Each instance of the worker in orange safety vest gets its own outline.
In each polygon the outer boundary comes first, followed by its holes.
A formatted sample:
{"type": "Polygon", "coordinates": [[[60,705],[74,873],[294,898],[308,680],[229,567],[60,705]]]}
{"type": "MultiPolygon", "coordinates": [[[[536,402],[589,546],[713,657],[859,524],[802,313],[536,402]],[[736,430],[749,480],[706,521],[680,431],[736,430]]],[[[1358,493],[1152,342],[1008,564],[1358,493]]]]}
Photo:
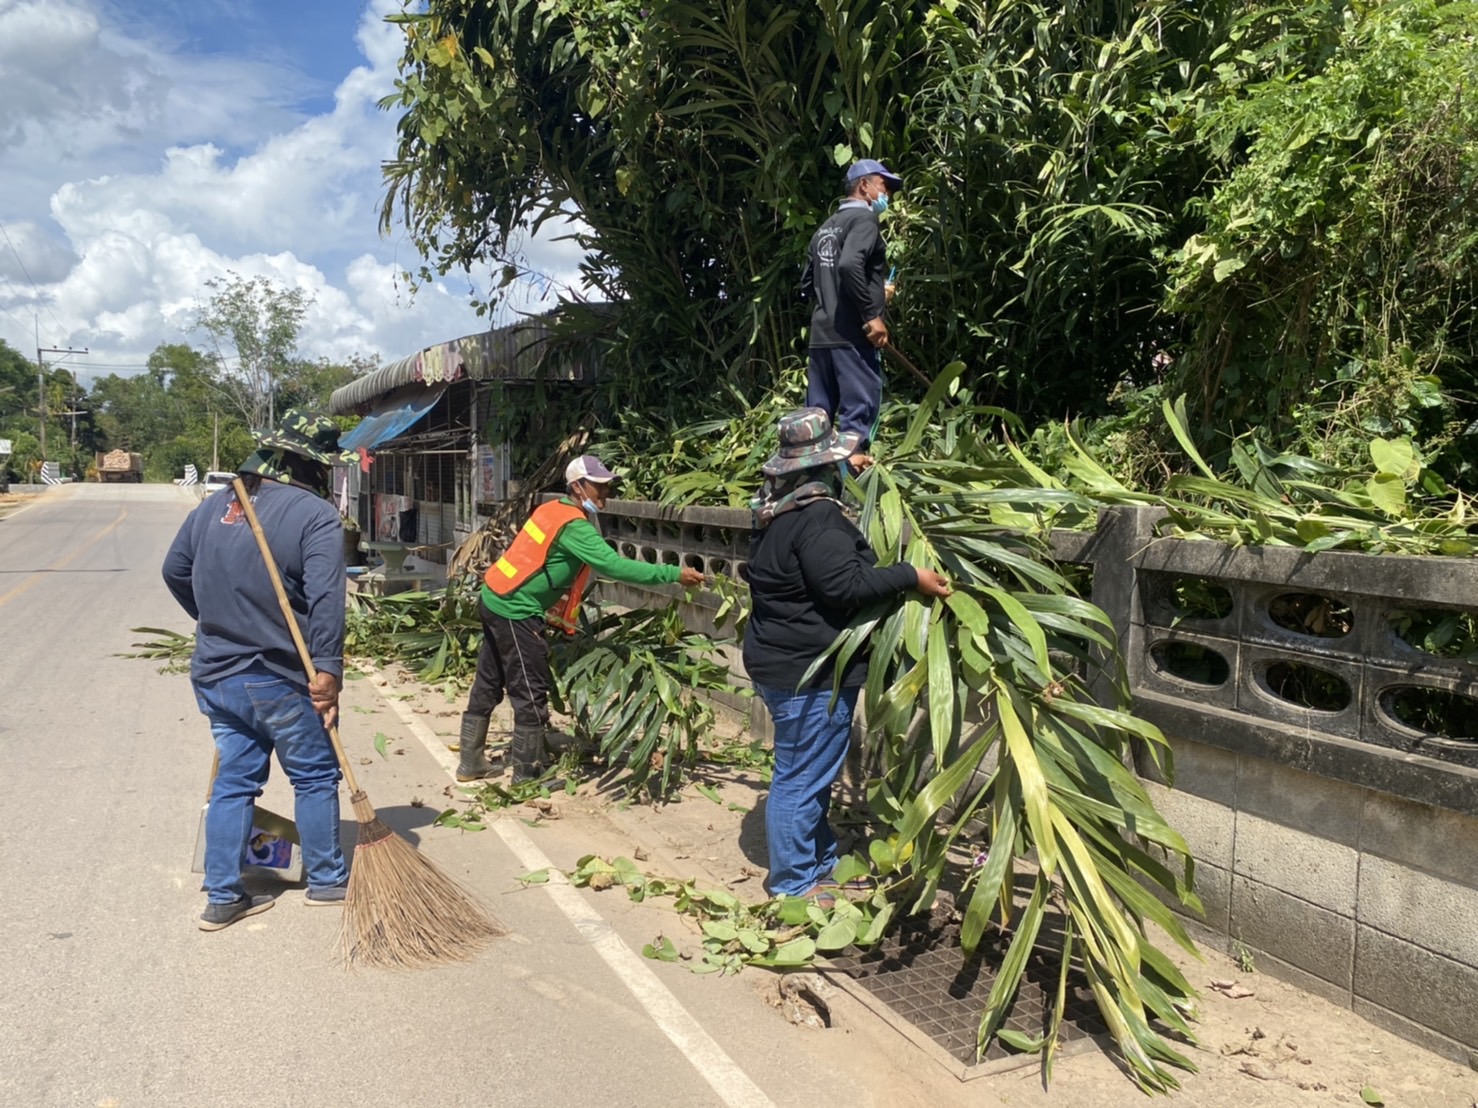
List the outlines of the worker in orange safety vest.
{"type": "Polygon", "coordinates": [[[485,754],[490,715],[507,694],[513,708],[514,726],[509,759],[514,783],[542,777],[548,760],[545,737],[549,719],[549,654],[546,633],[550,624],[572,634],[581,600],[594,572],[631,584],[679,583],[689,587],[702,583],[703,573],[690,567],[651,564],[622,557],[606,543],[594,521],[607,499],[615,475],[594,455],[585,455],[569,463],[564,474],[569,496],[539,506],[504,553],[487,570],[481,592],[483,636],[475,677],[461,724],[458,781],[467,782],[497,775],[485,754]]]}

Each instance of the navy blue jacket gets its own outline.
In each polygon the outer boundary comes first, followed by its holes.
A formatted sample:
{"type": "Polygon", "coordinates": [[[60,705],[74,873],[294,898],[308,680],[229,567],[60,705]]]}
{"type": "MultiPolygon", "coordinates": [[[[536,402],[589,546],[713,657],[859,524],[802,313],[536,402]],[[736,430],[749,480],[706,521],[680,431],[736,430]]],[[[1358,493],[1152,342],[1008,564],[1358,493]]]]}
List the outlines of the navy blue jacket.
{"type": "Polygon", "coordinates": [[[878,217],[863,201],[847,200],[822,224],[811,240],[801,282],[802,299],[815,301],[809,336],[810,348],[833,348],[851,346],[868,351],[872,349],[861,327],[865,322],[886,316],[886,257],[878,217]]]}
{"type": "MultiPolygon", "coordinates": [[[[206,684],[243,671],[265,669],[307,687],[307,679],[253,535],[230,487],[211,494],[186,519],[167,553],[163,567],[164,582],[187,613],[197,621],[196,644],[191,667],[192,680],[206,684]]],[[[252,500],[316,668],[342,677],[345,622],[345,562],[342,523],[333,505],[310,491],[265,479],[252,500]]]]}

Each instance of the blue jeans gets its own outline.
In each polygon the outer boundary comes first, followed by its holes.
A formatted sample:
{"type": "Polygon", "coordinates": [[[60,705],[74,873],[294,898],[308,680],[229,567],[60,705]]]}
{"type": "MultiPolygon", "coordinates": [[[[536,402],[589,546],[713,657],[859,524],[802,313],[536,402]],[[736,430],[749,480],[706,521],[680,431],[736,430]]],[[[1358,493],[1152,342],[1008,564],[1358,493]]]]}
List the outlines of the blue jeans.
{"type": "Polygon", "coordinates": [[[829,684],[823,688],[795,690],[756,686],[773,719],[775,766],[766,804],[766,829],[769,859],[768,891],[773,895],[802,895],[830,876],[837,863],[836,838],[827,820],[832,785],[841,772],[849,746],[852,719],[860,688],[842,689],[832,710],[832,690],[829,684]]]}
{"type": "Polygon", "coordinates": [[[272,751],[295,789],[295,815],[309,888],[315,890],[346,885],[349,876],[339,840],[339,768],[327,731],[314,711],[306,687],[265,671],[247,671],[195,688],[198,704],[209,720],[220,760],[206,815],[205,888],[210,903],[232,903],[247,895],[240,875],[253,823],[255,799],[268,779],[272,751]]]}

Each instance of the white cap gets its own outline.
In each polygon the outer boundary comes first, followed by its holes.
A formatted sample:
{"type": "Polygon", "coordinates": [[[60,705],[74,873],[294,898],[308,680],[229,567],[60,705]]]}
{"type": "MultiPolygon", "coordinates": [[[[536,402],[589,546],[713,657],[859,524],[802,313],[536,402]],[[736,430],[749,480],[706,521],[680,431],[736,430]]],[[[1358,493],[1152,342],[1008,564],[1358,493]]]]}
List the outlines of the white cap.
{"type": "Polygon", "coordinates": [[[565,483],[571,485],[578,480],[586,480],[598,483],[607,483],[616,480],[616,476],[595,455],[585,455],[575,459],[568,464],[565,471],[565,483]]]}

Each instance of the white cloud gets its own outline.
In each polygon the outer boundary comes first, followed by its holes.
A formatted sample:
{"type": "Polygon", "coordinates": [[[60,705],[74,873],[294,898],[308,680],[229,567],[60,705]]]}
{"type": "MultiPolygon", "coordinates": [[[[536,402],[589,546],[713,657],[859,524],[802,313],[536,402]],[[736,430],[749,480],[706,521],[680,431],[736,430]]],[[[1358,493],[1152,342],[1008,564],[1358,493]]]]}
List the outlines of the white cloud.
{"type": "MultiPolygon", "coordinates": [[[[201,333],[187,333],[208,279],[233,271],[303,289],[315,298],[300,339],[304,354],[342,359],[359,352],[393,359],[427,344],[488,327],[471,309],[468,278],[439,281],[410,296],[398,273],[420,263],[402,236],[379,239],[380,162],[394,151],[394,117],[375,108],[377,100],[392,88],[402,32],[382,18],[399,7],[391,0],[372,0],[359,21],[356,41],[366,62],[342,77],[328,112],[304,118],[291,107],[307,79],[250,59],[199,58],[109,27],[96,0],[0,0],[0,103],[16,106],[0,126],[0,217],[40,292],[40,300],[0,241],[0,309],[0,336],[25,350],[31,338],[18,324],[38,310],[45,342],[89,347],[99,364],[139,364],[159,342],[204,342],[201,333]],[[68,154],[47,153],[43,137],[65,130],[68,154]]],[[[531,268],[578,287],[579,249],[549,240],[560,232],[550,230],[528,246],[531,268]]],[[[507,310],[537,310],[548,291],[525,285],[507,310]]],[[[472,276],[479,292],[488,288],[488,274],[472,276]]]]}

